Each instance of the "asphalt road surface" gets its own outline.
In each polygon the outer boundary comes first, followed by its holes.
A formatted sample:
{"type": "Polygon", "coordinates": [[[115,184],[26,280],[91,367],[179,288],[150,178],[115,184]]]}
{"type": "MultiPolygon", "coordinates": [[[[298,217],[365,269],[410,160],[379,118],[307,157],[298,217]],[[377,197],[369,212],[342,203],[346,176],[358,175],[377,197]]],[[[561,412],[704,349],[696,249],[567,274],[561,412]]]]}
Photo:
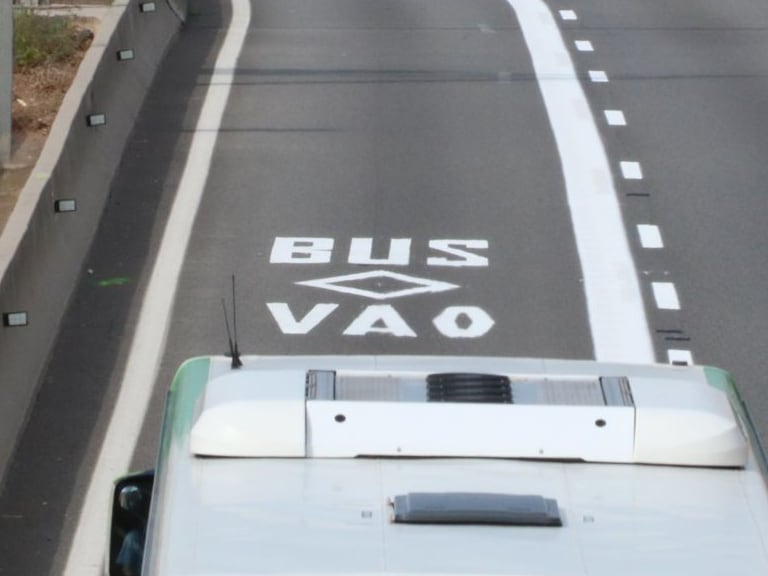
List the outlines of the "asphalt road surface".
{"type": "MultiPolygon", "coordinates": [[[[206,184],[186,252],[154,394],[133,461],[135,468],[152,467],[163,395],[177,364],[189,356],[227,351],[221,298],[230,300],[231,276],[236,275],[239,341],[242,352],[270,354],[337,353],[459,354],[682,361],[717,364],[734,372],[766,442],[768,438],[768,363],[762,350],[768,328],[767,197],[768,6],[760,2],[547,2],[492,0],[252,0],[250,20],[209,167],[198,166],[206,184]]],[[[0,575],[61,573],[100,442],[109,419],[160,239],[187,161],[205,95],[230,19],[229,3],[192,1],[192,18],[161,68],[115,179],[106,211],[0,498],[0,575]]]]}

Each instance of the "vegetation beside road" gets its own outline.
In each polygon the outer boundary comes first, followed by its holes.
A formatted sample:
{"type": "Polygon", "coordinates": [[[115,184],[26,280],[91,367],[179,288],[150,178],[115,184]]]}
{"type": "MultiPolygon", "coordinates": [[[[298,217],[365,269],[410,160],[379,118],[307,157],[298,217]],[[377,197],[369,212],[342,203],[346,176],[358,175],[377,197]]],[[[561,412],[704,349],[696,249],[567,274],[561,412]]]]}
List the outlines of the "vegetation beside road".
{"type": "MultiPolygon", "coordinates": [[[[15,63],[13,76],[12,119],[13,125],[11,166],[0,170],[0,233],[14,207],[18,196],[43,147],[62,101],[77,72],[78,67],[90,44],[99,21],[92,18],[85,18],[75,15],[52,15],[42,10],[38,12],[22,8],[15,12],[14,23],[14,51],[15,63]]],[[[66,4],[69,0],[60,0],[56,3],[66,4]]],[[[86,0],[84,4],[95,3],[95,0],[86,0]]],[[[112,0],[98,0],[102,3],[108,3],[112,0]]]]}
{"type": "Polygon", "coordinates": [[[65,15],[53,16],[38,14],[31,10],[17,10],[14,16],[14,53],[15,65],[22,70],[46,64],[65,61],[71,58],[82,48],[82,44],[89,39],[78,25],[74,17],[65,15]]]}

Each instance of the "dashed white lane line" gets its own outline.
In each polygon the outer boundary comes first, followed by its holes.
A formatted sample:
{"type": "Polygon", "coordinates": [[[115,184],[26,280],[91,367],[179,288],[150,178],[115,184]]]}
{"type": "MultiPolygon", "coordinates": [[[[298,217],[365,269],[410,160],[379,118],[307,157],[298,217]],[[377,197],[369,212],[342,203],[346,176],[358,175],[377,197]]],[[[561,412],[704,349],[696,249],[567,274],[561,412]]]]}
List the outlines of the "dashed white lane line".
{"type": "Polygon", "coordinates": [[[643,175],[641,166],[639,162],[631,161],[620,161],[620,167],[623,177],[628,180],[639,180],[643,179],[643,175]]]}
{"type": "Polygon", "coordinates": [[[64,576],[98,576],[102,574],[104,556],[108,540],[109,490],[115,478],[125,473],[129,466],[149,402],[163,351],[178,280],[195,217],[201,200],[218,134],[237,63],[250,23],[250,0],[231,0],[232,16],[226,36],[219,52],[181,179],[145,295],[114,411],[103,441],[78,522],[64,572],[64,576]]]}
{"type": "Polygon", "coordinates": [[[667,350],[669,364],[682,364],[693,365],[694,362],[692,352],[688,350],[672,349],[667,350]]]}
{"type": "Polygon", "coordinates": [[[657,225],[639,224],[637,228],[640,240],[641,246],[646,249],[660,249],[664,247],[660,229],[657,225]]]}
{"type": "Polygon", "coordinates": [[[604,113],[607,123],[612,126],[626,126],[627,122],[625,116],[623,112],[619,110],[605,110],[604,113]]]}
{"type": "Polygon", "coordinates": [[[675,285],[671,282],[652,282],[652,289],[657,308],[664,310],[680,310],[680,304],[675,285]]]}
{"type": "MultiPolygon", "coordinates": [[[[669,282],[653,282],[652,289],[658,309],[679,310],[680,306],[678,295],[674,284],[669,282]]],[[[659,226],[642,224],[637,226],[641,246],[645,249],[662,249],[664,246],[659,226]]],[[[640,163],[631,161],[621,161],[620,166],[622,175],[625,180],[643,180],[643,173],[640,163]]],[[[673,364],[693,364],[692,352],[688,350],[671,349],[667,351],[669,362],[673,364]]],[[[622,110],[604,110],[605,119],[609,126],[627,126],[627,120],[622,110]]],[[[588,73],[591,83],[605,83],[610,82],[607,73],[601,70],[589,70],[588,73]]],[[[582,52],[594,52],[594,47],[590,40],[575,40],[574,44],[577,51],[582,52]]],[[[575,12],[571,10],[559,10],[562,21],[574,21],[578,19],[575,12]]]]}
{"type": "Polygon", "coordinates": [[[532,62],[559,154],[582,273],[588,313],[596,359],[602,361],[653,362],[655,358],[639,282],[630,250],[609,162],[591,110],[554,16],[542,0],[508,0],[517,15],[532,62]]]}

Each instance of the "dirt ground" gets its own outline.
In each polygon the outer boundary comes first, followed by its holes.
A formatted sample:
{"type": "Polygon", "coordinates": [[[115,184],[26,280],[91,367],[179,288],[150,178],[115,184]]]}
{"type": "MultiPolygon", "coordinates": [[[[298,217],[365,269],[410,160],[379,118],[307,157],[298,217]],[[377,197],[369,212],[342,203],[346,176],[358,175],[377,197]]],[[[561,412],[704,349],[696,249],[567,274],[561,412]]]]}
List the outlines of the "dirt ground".
{"type": "Polygon", "coordinates": [[[12,106],[13,122],[11,163],[0,171],[0,233],[4,227],[19,194],[32,170],[45,142],[62,101],[76,74],[80,63],[86,52],[97,29],[98,20],[90,18],[76,18],[76,23],[81,32],[82,42],[79,51],[66,61],[50,63],[24,71],[15,71],[13,77],[13,99],[12,106]]]}

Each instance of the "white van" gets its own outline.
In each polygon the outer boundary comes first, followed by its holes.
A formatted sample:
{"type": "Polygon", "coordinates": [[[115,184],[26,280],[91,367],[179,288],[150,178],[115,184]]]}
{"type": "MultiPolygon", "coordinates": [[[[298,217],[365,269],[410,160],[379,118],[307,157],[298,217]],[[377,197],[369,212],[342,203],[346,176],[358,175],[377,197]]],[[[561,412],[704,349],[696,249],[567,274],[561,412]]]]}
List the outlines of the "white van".
{"type": "Polygon", "coordinates": [[[727,372],[710,367],[609,364],[581,361],[464,357],[374,356],[262,357],[244,357],[242,368],[232,368],[227,357],[203,357],[187,361],[179,370],[169,393],[156,471],[119,479],[114,491],[109,573],[151,576],[339,575],[746,576],[768,575],[768,503],[765,479],[766,461],[737,390],[727,372]]]}

